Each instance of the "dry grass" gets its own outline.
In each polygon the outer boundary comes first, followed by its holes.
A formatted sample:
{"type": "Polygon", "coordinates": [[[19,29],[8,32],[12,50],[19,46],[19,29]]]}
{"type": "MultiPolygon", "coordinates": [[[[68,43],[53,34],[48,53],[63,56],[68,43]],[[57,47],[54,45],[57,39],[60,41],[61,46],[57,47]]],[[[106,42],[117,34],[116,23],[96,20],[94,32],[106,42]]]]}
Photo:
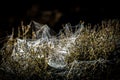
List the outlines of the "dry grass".
{"type": "Polygon", "coordinates": [[[103,20],[102,25],[95,25],[93,29],[89,29],[93,26],[87,26],[86,24],[86,27],[83,32],[79,35],[78,36],[76,40],[74,45],[73,46],[70,50],[71,54],[70,57],[73,57],[69,59],[85,60],[95,60],[101,58],[107,59],[115,49],[115,48],[119,47],[117,46],[120,42],[120,25],[118,21],[112,20],[114,21],[109,20],[108,22],[104,21],[103,20]]]}
{"type": "MultiPolygon", "coordinates": [[[[42,47],[38,46],[37,49],[40,51],[36,52],[34,51],[34,47],[28,52],[26,53],[29,58],[22,59],[24,58],[21,57],[25,55],[14,55],[16,56],[11,57],[13,49],[18,38],[27,39],[31,35],[33,40],[36,39],[36,36],[34,31],[32,31],[32,34],[28,34],[29,32],[30,26],[24,26],[22,23],[22,26],[18,28],[18,37],[14,39],[13,37],[14,33],[14,30],[10,38],[1,51],[3,56],[3,61],[2,66],[3,66],[5,70],[15,73],[16,75],[27,76],[37,75],[41,79],[52,79],[59,78],[57,77],[62,75],[59,73],[55,72],[58,71],[54,69],[49,67],[48,63],[49,55],[52,55],[53,58],[59,58],[59,55],[56,56],[55,54],[57,54],[55,52],[59,44],[62,47],[66,47],[69,42],[69,40],[68,39],[72,37],[70,36],[75,36],[75,42],[70,42],[70,46],[68,47],[67,48],[69,52],[69,54],[65,56],[65,61],[67,65],[65,68],[64,73],[61,78],[73,79],[77,74],[77,77],[83,77],[88,80],[89,79],[94,79],[92,74],[97,72],[94,72],[99,69],[102,70],[101,68],[106,66],[106,64],[107,63],[102,63],[102,60],[105,61],[109,61],[109,57],[114,54],[114,53],[120,46],[120,24],[118,20],[111,20],[107,21],[102,21],[102,23],[98,25],[93,26],[89,25],[85,25],[83,30],[80,32],[78,28],[75,32],[79,31],[77,32],[79,33],[73,33],[71,28],[67,29],[66,27],[60,34],[58,38],[59,38],[58,40],[54,35],[56,42],[59,41],[57,42],[59,43],[54,43],[54,48],[52,44],[48,44],[47,42],[43,43],[42,42],[42,47]],[[38,55],[43,56],[42,58],[39,58],[38,55]],[[52,74],[57,73],[57,76],[55,76],[52,74]],[[14,57],[19,58],[17,60],[12,57],[14,57]],[[102,67],[97,68],[100,64],[102,67]],[[89,73],[89,72],[93,72],[93,73],[89,73]],[[24,67],[27,66],[27,68],[24,67]]],[[[118,59],[117,59],[118,61],[120,60],[118,59]]]]}

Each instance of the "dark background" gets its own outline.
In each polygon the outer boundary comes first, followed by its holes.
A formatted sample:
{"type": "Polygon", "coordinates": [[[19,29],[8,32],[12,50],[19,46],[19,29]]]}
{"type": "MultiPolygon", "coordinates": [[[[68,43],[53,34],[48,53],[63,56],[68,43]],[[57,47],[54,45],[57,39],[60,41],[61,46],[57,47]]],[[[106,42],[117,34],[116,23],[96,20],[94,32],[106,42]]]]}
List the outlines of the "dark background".
{"type": "Polygon", "coordinates": [[[119,2],[113,1],[95,1],[89,0],[91,1],[71,0],[73,1],[67,0],[41,0],[37,1],[23,0],[17,1],[19,0],[14,1],[10,0],[11,1],[5,1],[5,0],[0,2],[0,35],[4,35],[5,34],[10,33],[12,27],[16,27],[21,24],[19,23],[22,21],[24,21],[24,25],[29,24],[30,21],[33,20],[34,20],[41,23],[46,24],[47,24],[56,31],[59,31],[57,30],[61,29],[61,25],[69,22],[73,25],[78,24],[81,19],[87,23],[95,24],[99,23],[103,20],[114,19],[118,19],[120,18],[119,14],[119,2]],[[62,16],[58,19],[54,16],[57,14],[61,14],[62,16]],[[46,12],[46,15],[44,15],[44,12],[46,12]],[[57,19],[57,21],[54,20],[57,19]]]}

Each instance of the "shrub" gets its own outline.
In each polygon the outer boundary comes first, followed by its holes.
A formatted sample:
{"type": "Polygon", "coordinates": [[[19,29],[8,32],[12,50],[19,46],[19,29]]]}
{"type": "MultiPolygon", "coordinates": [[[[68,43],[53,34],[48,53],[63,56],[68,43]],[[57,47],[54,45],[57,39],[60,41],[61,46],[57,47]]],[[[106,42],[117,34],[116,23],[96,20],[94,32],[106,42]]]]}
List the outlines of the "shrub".
{"type": "Polygon", "coordinates": [[[23,77],[29,76],[29,78],[36,76],[41,79],[54,79],[59,78],[64,79],[83,78],[88,80],[89,79],[96,79],[97,75],[98,79],[102,79],[100,75],[106,72],[107,66],[107,64],[114,60],[115,61],[119,62],[119,60],[116,56],[114,59],[110,57],[113,55],[119,54],[120,42],[120,25],[118,20],[110,20],[108,21],[102,21],[101,25],[97,25],[93,26],[89,25],[84,25],[84,22],[77,24],[79,25],[71,26],[70,24],[66,24],[64,28],[56,35],[51,35],[50,32],[50,28],[46,25],[40,25],[40,24],[33,21],[30,25],[27,26],[21,25],[22,26],[18,28],[18,37],[16,38],[12,37],[14,36],[14,31],[6,43],[1,50],[1,54],[3,57],[3,61],[1,65],[1,66],[5,71],[10,72],[18,76],[25,76],[23,77]],[[35,25],[31,25],[32,23],[35,25]]]}

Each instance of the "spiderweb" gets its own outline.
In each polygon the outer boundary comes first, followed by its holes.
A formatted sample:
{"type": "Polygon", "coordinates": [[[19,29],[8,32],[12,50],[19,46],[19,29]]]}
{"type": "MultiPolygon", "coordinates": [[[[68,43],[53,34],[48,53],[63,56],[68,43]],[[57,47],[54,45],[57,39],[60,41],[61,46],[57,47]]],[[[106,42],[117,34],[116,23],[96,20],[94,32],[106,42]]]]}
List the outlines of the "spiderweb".
{"type": "MultiPolygon", "coordinates": [[[[14,74],[24,74],[26,73],[30,75],[34,74],[37,70],[38,73],[40,69],[39,64],[42,64],[41,61],[43,59],[45,60],[42,62],[46,63],[46,64],[42,66],[46,66],[46,65],[56,70],[56,71],[49,71],[48,69],[48,72],[50,72],[53,74],[66,75],[66,77],[68,77],[72,75],[73,77],[75,76],[80,77],[78,76],[83,76],[84,73],[88,71],[86,70],[92,67],[93,67],[90,71],[92,72],[99,66],[101,70],[102,71],[105,66],[106,63],[111,61],[105,59],[101,57],[95,60],[78,60],[74,59],[73,61],[69,63],[66,61],[66,57],[71,55],[71,50],[75,49],[72,47],[76,47],[76,41],[78,38],[78,37],[82,35],[82,30],[84,34],[84,28],[85,30],[84,24],[80,23],[78,25],[72,26],[70,24],[66,24],[63,31],[62,29],[57,35],[53,35],[51,29],[46,25],[42,25],[34,21],[32,21],[28,26],[32,28],[32,30],[34,33],[34,39],[20,38],[19,37],[14,39],[13,38],[13,34],[9,37],[8,41],[1,50],[2,54],[3,55],[4,55],[3,59],[3,63],[1,65],[2,68],[6,71],[10,72],[14,74]],[[8,53],[9,57],[5,55],[8,53]],[[59,71],[57,72],[57,70],[61,70],[59,71]],[[38,70],[35,69],[38,68],[38,70]],[[74,32],[73,30],[74,27],[74,32]]],[[[25,30],[24,31],[25,33],[25,30]]]]}

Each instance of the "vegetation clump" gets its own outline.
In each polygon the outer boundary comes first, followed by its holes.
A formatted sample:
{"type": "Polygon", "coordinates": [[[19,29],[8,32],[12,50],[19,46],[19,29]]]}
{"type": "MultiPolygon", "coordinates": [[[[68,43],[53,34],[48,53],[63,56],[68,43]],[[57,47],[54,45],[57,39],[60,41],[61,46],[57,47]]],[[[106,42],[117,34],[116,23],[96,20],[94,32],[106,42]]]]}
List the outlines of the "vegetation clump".
{"type": "Polygon", "coordinates": [[[53,35],[50,28],[46,25],[42,25],[38,23],[33,21],[28,26],[24,26],[22,22],[21,27],[18,27],[18,34],[17,38],[14,38],[14,29],[12,33],[12,34],[4,45],[2,49],[0,54],[3,56],[2,60],[1,69],[2,69],[7,72],[13,73],[14,75],[21,76],[25,78],[29,76],[29,78],[27,79],[38,77],[36,78],[43,79],[55,79],[59,78],[64,79],[80,79],[82,78],[87,80],[94,79],[103,79],[103,74],[106,74],[105,78],[107,79],[109,75],[108,71],[111,69],[109,65],[114,64],[120,64],[120,59],[118,55],[120,54],[120,24],[118,20],[111,20],[107,21],[102,21],[102,23],[94,26],[89,25],[91,24],[85,25],[84,26],[84,22],[80,22],[78,25],[72,26],[70,25],[72,24],[66,24],[62,30],[57,35],[53,35]]]}

